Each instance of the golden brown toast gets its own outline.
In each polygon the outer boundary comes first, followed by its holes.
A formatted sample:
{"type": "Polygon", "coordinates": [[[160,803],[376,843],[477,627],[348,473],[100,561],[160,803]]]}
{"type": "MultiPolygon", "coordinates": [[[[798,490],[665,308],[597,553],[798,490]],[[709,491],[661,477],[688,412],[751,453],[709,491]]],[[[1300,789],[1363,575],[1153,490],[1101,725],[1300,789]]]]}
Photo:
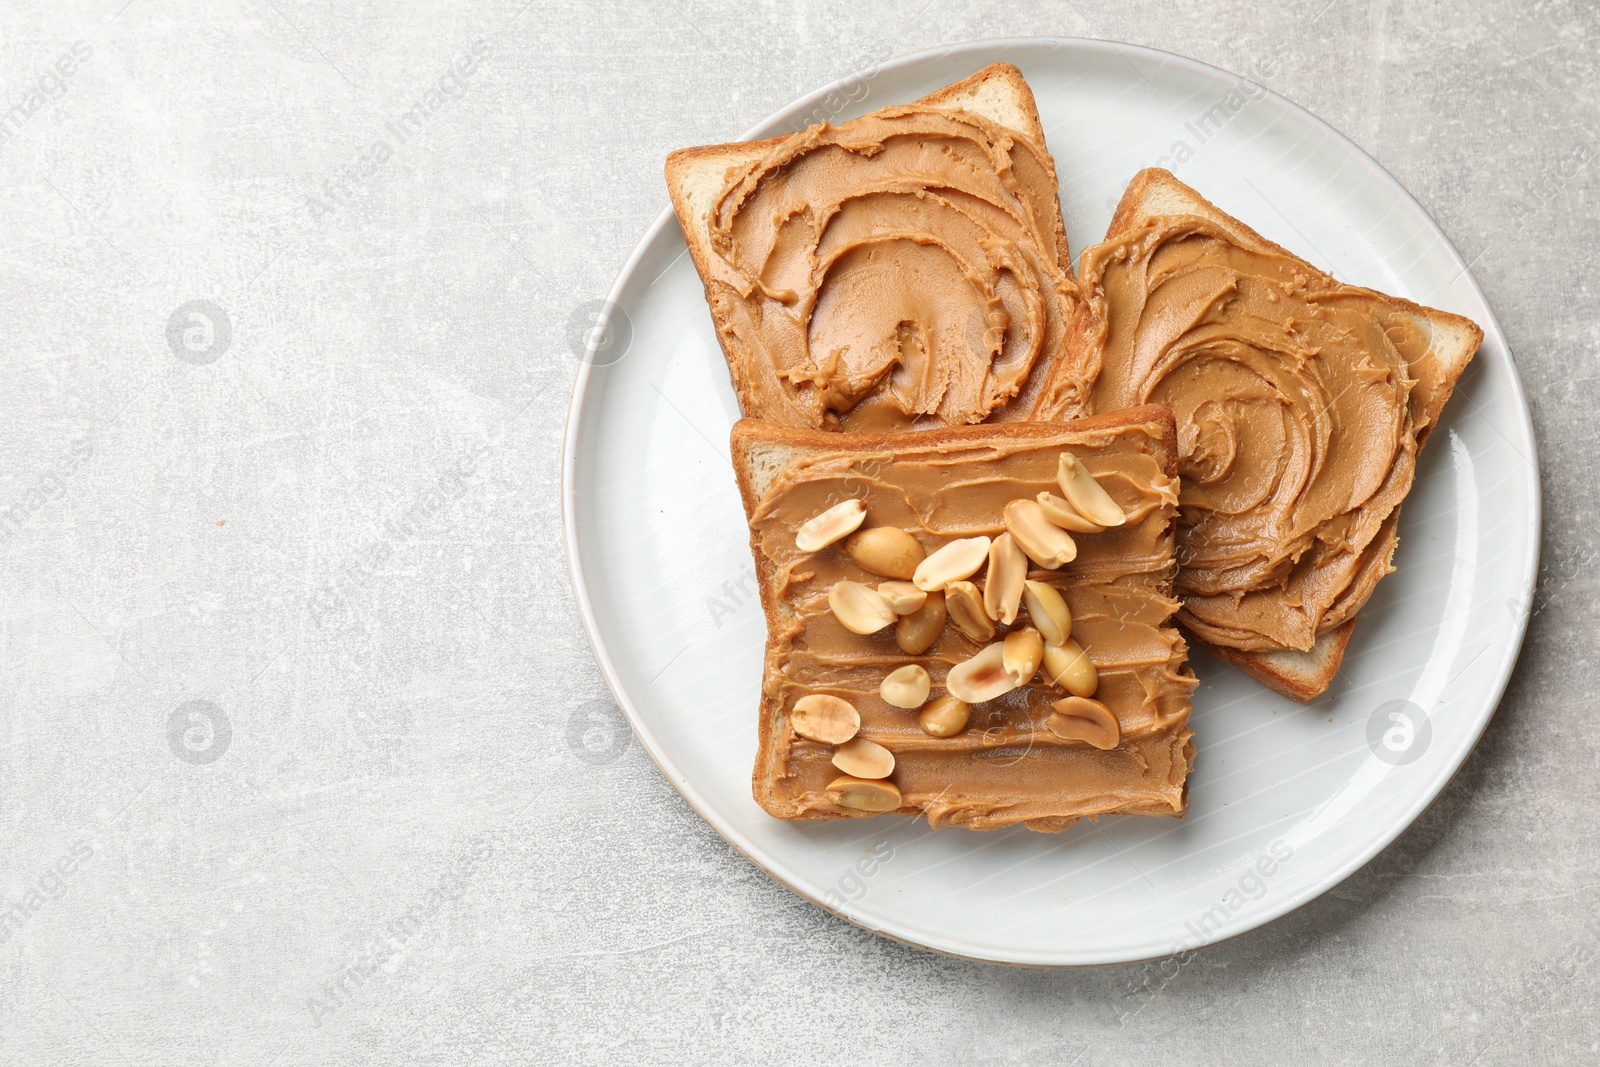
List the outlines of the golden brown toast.
{"type": "MultiPolygon", "coordinates": [[[[1178,217],[1202,220],[1196,232],[1220,234],[1237,248],[1292,260],[1304,276],[1295,280],[1319,289],[1319,301],[1364,300],[1374,309],[1374,328],[1389,336],[1406,338],[1407,350],[1422,353],[1407,364],[1407,411],[1414,430],[1414,448],[1402,450],[1386,484],[1388,510],[1374,506],[1350,521],[1350,546],[1343,557],[1350,573],[1362,576],[1361,587],[1332,603],[1306,646],[1233,647],[1233,632],[1210,616],[1202,627],[1195,610],[1221,601],[1198,599],[1180,577],[1179,588],[1187,606],[1178,619],[1195,644],[1293,699],[1307,701],[1325,691],[1338,671],[1357,613],[1378,578],[1393,570],[1389,562],[1395,546],[1400,500],[1410,488],[1416,450],[1426,440],[1453,388],[1481,342],[1482,330],[1468,319],[1399,298],[1336,282],[1317,268],[1256,233],[1162,169],[1146,169],[1130,183],[1116,211],[1104,243],[1083,253],[1084,285],[1090,286],[1091,259],[1098,269],[1108,248],[1150,238],[1151,227],[1178,217]]],[[[1089,298],[1095,321],[1086,320],[1086,347],[1109,343],[1102,289],[1089,298]]],[[[1200,329],[1226,320],[1231,304],[1223,303],[1198,320],[1200,329]]],[[[1303,603],[1285,575],[1280,610],[1303,603]]],[[[1361,450],[1365,442],[1351,437],[1332,439],[1331,449],[1361,450]]],[[[1183,499],[1186,511],[1193,487],[1186,469],[1183,499]]],[[[1108,406],[1119,406],[1128,399],[1113,395],[1108,406]]],[[[1101,384],[1117,368],[1101,368],[1101,384]]],[[[1194,438],[1184,441],[1187,465],[1194,438]]],[[[1140,399],[1162,399],[1147,388],[1140,399]]],[[[1182,408],[1182,396],[1166,397],[1182,408]]],[[[1249,596],[1274,596],[1269,589],[1249,596]]],[[[1186,545],[1180,533],[1180,559],[1186,545]]],[[[1313,300],[1308,315],[1318,314],[1313,300]]],[[[1103,402],[1099,385],[1095,402],[1103,402]]]]}
{"type": "Polygon", "coordinates": [[[1194,679],[1186,664],[1186,645],[1171,621],[1176,513],[1176,439],[1171,412],[1163,407],[1146,407],[1060,424],[1007,424],[879,434],[834,434],[742,419],[731,432],[733,464],[752,532],[752,547],[768,630],[753,794],[767,812],[788,820],[864,815],[831,801],[824,788],[840,772],[829,763],[829,746],[796,736],[790,722],[797,699],[817,692],[846,699],[859,710],[862,736],[893,751],[901,814],[926,816],[932,824],[989,829],[1020,823],[1044,832],[1065,829],[1080,817],[1114,813],[1183,815],[1193,750],[1187,722],[1194,679]],[[931,702],[941,696],[950,669],[1030,622],[1026,613],[979,641],[947,622],[934,644],[918,656],[903,652],[890,629],[863,636],[847,632],[830,611],[827,594],[836,581],[884,582],[855,563],[842,541],[808,554],[795,545],[797,522],[847,498],[865,502],[865,529],[887,525],[910,531],[929,553],[957,537],[1001,534],[1003,502],[1055,491],[1057,462],[1063,449],[1079,458],[1130,517],[1124,526],[1076,536],[1078,557],[1053,571],[1029,564],[1028,577],[1057,587],[1072,610],[1072,634],[1099,671],[1099,699],[1118,719],[1121,739],[1109,750],[1063,738],[1046,728],[1052,703],[1069,695],[1041,675],[999,698],[973,704],[967,729],[951,737],[931,737],[919,727],[918,712],[887,704],[877,690],[887,672],[915,662],[932,676],[931,702]]]}
{"type": "MultiPolygon", "coordinates": [[[[1046,378],[1086,389],[1086,376],[1053,370],[1081,307],[1056,191],[1056,176],[1032,94],[1017,67],[1000,62],[908,105],[891,106],[838,126],[818,125],[790,136],[677,150],[665,162],[667,183],[744,415],[803,428],[862,430],[899,429],[1027,417],[1046,378]],[[926,170],[894,175],[874,170],[889,154],[855,138],[941,118],[953,142],[977,144],[1005,166],[949,189],[926,170]],[[929,300],[922,308],[934,322],[883,299],[883,282],[857,296],[841,279],[869,276],[870,262],[893,242],[930,278],[984,280],[981,305],[929,300]],[[797,160],[821,158],[825,152],[852,165],[840,185],[860,171],[858,198],[882,214],[874,251],[826,258],[818,250],[855,217],[811,186],[789,178],[797,160]],[[740,207],[781,184],[784,205],[773,236],[740,230],[740,207]],[[938,212],[938,227],[921,231],[905,217],[914,211],[938,212]],[[987,226],[1008,219],[1025,238],[997,240],[987,226]],[[809,261],[795,252],[786,271],[773,265],[779,253],[809,243],[809,261]],[[883,302],[880,323],[863,306],[883,302]],[[1025,170],[1039,179],[1031,184],[1014,178],[1025,170]],[[923,373],[920,360],[937,366],[923,373]]],[[[947,144],[919,125],[927,144],[947,144]]],[[[963,167],[985,152],[956,157],[963,167]]],[[[930,150],[922,160],[943,158],[930,150]]]]}

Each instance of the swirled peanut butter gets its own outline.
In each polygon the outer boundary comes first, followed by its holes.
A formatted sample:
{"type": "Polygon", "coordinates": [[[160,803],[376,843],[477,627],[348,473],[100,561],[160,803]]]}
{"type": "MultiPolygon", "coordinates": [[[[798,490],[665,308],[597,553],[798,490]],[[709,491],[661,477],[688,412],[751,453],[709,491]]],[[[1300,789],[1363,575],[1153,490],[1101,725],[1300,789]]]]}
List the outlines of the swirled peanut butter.
{"type": "MultiPolygon", "coordinates": [[[[755,796],[772,813],[788,819],[855,814],[833,803],[824,790],[838,772],[830,763],[830,747],[791,735],[787,715],[801,697],[818,692],[848,700],[860,712],[861,736],[888,748],[895,756],[893,779],[903,798],[902,813],[925,815],[932,824],[987,829],[1023,822],[1039,830],[1061,830],[1081,816],[1114,813],[1181,815],[1186,807],[1185,783],[1192,750],[1187,722],[1194,680],[1186,666],[1186,645],[1171,621],[1178,603],[1170,597],[1176,517],[1170,414],[1156,407],[1126,416],[1055,426],[982,427],[923,434],[820,439],[819,449],[787,466],[751,506],[750,525],[770,619],[762,702],[762,751],[755,777],[755,796]],[[1129,516],[1125,526],[1079,537],[1077,558],[1056,571],[1031,567],[1029,577],[1058,587],[1072,611],[1072,636],[1086,649],[1100,673],[1097,695],[1117,717],[1122,741],[1108,751],[1061,737],[1047,727],[1055,702],[1068,694],[1040,676],[996,699],[973,705],[968,727],[951,737],[933,737],[919,726],[918,713],[885,702],[878,688],[885,675],[909,662],[921,663],[933,678],[930,699],[942,697],[947,673],[984,647],[949,624],[925,655],[910,658],[896,646],[892,628],[865,636],[848,631],[829,610],[828,592],[838,580],[878,583],[838,543],[811,554],[795,548],[795,529],[840,499],[863,499],[869,526],[895,526],[912,534],[929,554],[955,539],[1002,534],[1005,504],[1054,489],[1061,449],[1071,448],[1129,516]]],[[[734,435],[777,432],[746,420],[734,435]]],[[[997,624],[996,642],[1011,628],[997,624]]]]}
{"type": "Polygon", "coordinates": [[[710,215],[710,261],[701,270],[747,415],[796,427],[869,431],[979,422],[1010,401],[1009,418],[1024,414],[1046,366],[1059,354],[1082,301],[1068,271],[1053,165],[1043,145],[975,114],[910,105],[887,108],[838,126],[820,124],[784,139],[760,158],[731,170],[710,215]]]}
{"type": "Polygon", "coordinates": [[[1417,367],[1430,356],[1425,320],[1384,295],[1342,284],[1295,257],[1263,245],[1244,246],[1230,231],[1198,216],[1161,216],[1083,253],[1082,268],[1103,359],[1093,398],[1098,411],[1151,402],[1171,405],[1177,418],[1182,478],[1178,589],[1185,604],[1178,619],[1206,642],[1241,650],[1310,649],[1316,638],[1351,619],[1390,567],[1399,506],[1412,484],[1419,436],[1429,424],[1417,367]]]}

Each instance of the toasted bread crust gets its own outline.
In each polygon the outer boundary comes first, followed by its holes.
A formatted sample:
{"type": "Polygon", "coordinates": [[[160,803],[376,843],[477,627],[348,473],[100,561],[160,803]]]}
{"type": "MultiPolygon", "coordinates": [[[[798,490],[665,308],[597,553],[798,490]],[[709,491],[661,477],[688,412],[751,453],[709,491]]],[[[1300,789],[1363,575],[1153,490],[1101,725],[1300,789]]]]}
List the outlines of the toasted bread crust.
{"type": "Polygon", "coordinates": [[[1336,629],[1319,636],[1309,651],[1248,652],[1211,644],[1179,624],[1190,645],[1206,652],[1214,658],[1231,665],[1277,692],[1301,703],[1310,702],[1324,693],[1338,673],[1356,622],[1351,619],[1336,629]]]}
{"type": "MultiPolygon", "coordinates": [[[[1053,156],[1049,153],[1035,98],[1021,71],[1015,65],[1005,62],[997,62],[982,69],[967,78],[949,85],[916,101],[921,105],[938,107],[953,103],[959,109],[959,100],[968,95],[976,87],[990,81],[999,80],[1006,83],[1022,105],[1030,128],[1019,131],[1026,134],[1045,149],[1044,159],[1054,183],[1059,189],[1059,179],[1053,156]]],[[[1055,225],[1058,263],[1070,279],[1075,277],[1064,224],[1058,205],[1055,225]]]]}
{"type": "MultiPolygon", "coordinates": [[[[753,514],[764,496],[755,471],[757,453],[774,445],[794,449],[795,455],[784,465],[831,452],[905,448],[911,443],[920,448],[1001,437],[1028,438],[1090,437],[1143,428],[1149,434],[1165,475],[1178,477],[1178,446],[1175,420],[1171,409],[1163,405],[1147,405],[1060,424],[1016,423],[941,428],[923,431],[842,435],[828,431],[795,428],[744,418],[731,429],[730,440],[733,467],[746,515],[753,514]]],[[[779,711],[764,686],[760,704],[757,754],[752,777],[752,796],[767,813],[782,819],[857,818],[840,812],[814,811],[802,813],[782,804],[773,795],[772,786],[781,738],[775,729],[779,711]]],[[[774,597],[774,567],[761,550],[759,537],[751,530],[751,543],[767,630],[773,634],[785,607],[774,597]]],[[[1052,832],[1066,829],[1078,820],[1075,816],[1025,822],[1030,829],[1052,832]]],[[[1173,596],[1174,569],[1159,587],[1164,596],[1173,596]]],[[[1183,756],[1192,768],[1194,751],[1191,738],[1184,743],[1183,756]]],[[[768,658],[779,654],[769,642],[764,655],[763,674],[771,664],[768,658]]],[[[896,814],[921,815],[919,808],[904,806],[896,814]]],[[[1129,808],[1125,814],[1170,814],[1129,808]]],[[[1183,793],[1184,807],[1175,814],[1180,817],[1187,811],[1187,781],[1183,793]]]]}

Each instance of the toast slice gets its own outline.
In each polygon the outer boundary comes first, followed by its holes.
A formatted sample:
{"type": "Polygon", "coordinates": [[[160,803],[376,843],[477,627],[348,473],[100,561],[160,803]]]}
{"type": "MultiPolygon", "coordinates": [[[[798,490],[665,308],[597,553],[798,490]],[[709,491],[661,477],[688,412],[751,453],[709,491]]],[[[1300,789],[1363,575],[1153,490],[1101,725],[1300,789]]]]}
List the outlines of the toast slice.
{"type": "MultiPolygon", "coordinates": [[[[1057,178],[1032,94],[1017,67],[1000,62],[908,105],[888,107],[836,126],[821,123],[786,137],[677,150],[665,162],[666,181],[693,261],[697,267],[743,415],[798,427],[863,431],[916,428],[1027,416],[1047,375],[1063,389],[1086,393],[1089,373],[1055,371],[1083,303],[1075,283],[1057,193],[1057,178]]],[[[1056,405],[1078,410],[1070,398],[1056,405]]]]}
{"type": "MultiPolygon", "coordinates": [[[[1011,424],[875,434],[837,434],[742,419],[731,432],[733,464],[751,529],[760,596],[768,628],[752,795],[769,814],[786,819],[859,817],[870,813],[837,804],[826,789],[842,772],[830,763],[831,746],[796,735],[791,717],[798,699],[818,693],[848,700],[861,715],[860,736],[892,751],[900,814],[926,817],[932,825],[992,829],[1020,823],[1039,831],[1061,831],[1082,817],[1112,813],[1181,816],[1187,807],[1187,776],[1194,752],[1187,718],[1195,681],[1186,664],[1187,647],[1172,621],[1177,488],[1175,427],[1168,408],[1147,407],[1061,424],[1011,424]],[[830,609],[828,592],[842,579],[875,585],[888,579],[858,566],[844,540],[807,554],[795,545],[800,523],[846,498],[864,501],[864,529],[890,525],[912,533],[929,554],[956,537],[999,536],[1005,502],[1057,490],[1055,469],[1063,449],[1078,457],[1129,516],[1124,526],[1077,536],[1077,558],[1054,570],[1030,564],[1028,577],[1055,586],[1071,609],[1071,631],[1099,672],[1096,698],[1117,718],[1119,737],[1106,749],[1050,730],[1053,703],[1069,695],[1039,673],[1020,688],[972,706],[966,729],[945,738],[923,732],[917,712],[888,704],[878,690],[886,674],[911,663],[931,675],[930,702],[944,695],[949,670],[1031,622],[1024,609],[1009,627],[996,621],[994,635],[976,641],[947,620],[934,643],[918,655],[905,652],[892,627],[864,636],[845,630],[830,609]]],[[[982,568],[970,581],[988,581],[982,568]]]]}
{"type": "Polygon", "coordinates": [[[1180,594],[1186,604],[1178,619],[1195,644],[1295,700],[1309,701],[1327,689],[1339,669],[1359,609],[1392,565],[1400,503],[1411,487],[1416,456],[1482,338],[1481,328],[1464,317],[1366,289],[1344,285],[1237,220],[1162,169],[1148,169],[1135,176],[1119,204],[1104,243],[1083,252],[1083,283],[1092,293],[1084,343],[1102,354],[1094,403],[1114,408],[1136,400],[1167,400],[1178,409],[1183,470],[1180,594]],[[1305,423],[1309,441],[1327,425],[1325,443],[1297,468],[1313,470],[1280,512],[1296,540],[1270,566],[1240,550],[1251,515],[1269,515],[1294,463],[1277,457],[1252,473],[1243,461],[1251,442],[1277,425],[1251,414],[1270,401],[1286,425],[1305,423]],[[1195,567],[1193,560],[1217,548],[1203,543],[1215,504],[1243,479],[1255,478],[1253,503],[1218,523],[1216,539],[1236,555],[1226,566],[1195,567]],[[1245,401],[1203,395],[1198,372],[1181,377],[1187,366],[1204,367],[1213,388],[1222,389],[1218,372],[1246,368],[1254,394],[1245,401]],[[1394,406],[1393,454],[1382,469],[1370,460],[1386,442],[1381,396],[1394,406]],[[1305,365],[1331,366],[1344,350],[1358,357],[1341,389],[1332,371],[1304,372],[1305,365]],[[1143,291],[1130,286],[1135,257],[1144,271],[1155,255],[1167,255],[1160,271],[1146,271],[1143,291]],[[1114,310],[1119,269],[1123,293],[1138,293],[1139,322],[1130,321],[1130,299],[1114,310]],[[1282,333],[1269,345],[1248,333],[1268,320],[1282,333]],[[1154,302],[1166,322],[1182,322],[1182,333],[1143,317],[1154,302]],[[1321,515],[1310,505],[1319,489],[1338,502],[1321,515]],[[1255,268],[1278,287],[1249,285],[1255,268]],[[1132,367],[1126,355],[1137,347],[1144,362],[1132,367]],[[1344,464],[1349,488],[1333,480],[1344,464]],[[1222,253],[1194,252],[1210,243],[1222,253]]]}

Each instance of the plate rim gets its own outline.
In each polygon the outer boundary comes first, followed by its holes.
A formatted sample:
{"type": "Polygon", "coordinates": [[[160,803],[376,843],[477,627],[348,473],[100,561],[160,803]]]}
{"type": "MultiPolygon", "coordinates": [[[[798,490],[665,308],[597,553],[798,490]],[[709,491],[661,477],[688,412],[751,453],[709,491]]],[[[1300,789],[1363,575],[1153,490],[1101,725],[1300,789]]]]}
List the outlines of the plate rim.
{"type": "MultiPolygon", "coordinates": [[[[568,578],[583,630],[609,692],[651,761],[691,808],[712,830],[762,872],[818,907],[870,932],[914,947],[965,960],[1022,967],[1051,968],[1123,965],[1170,958],[1172,951],[1155,956],[1057,952],[1029,958],[1003,952],[980,956],[873,923],[828,905],[824,899],[797,885],[805,879],[725,820],[669,758],[628,696],[599,628],[590,594],[576,523],[576,471],[580,431],[599,338],[591,334],[580,357],[562,437],[560,500],[568,578]]],[[[768,137],[783,119],[808,110],[870,71],[876,76],[953,55],[1044,47],[1116,53],[1126,60],[1129,54],[1210,78],[1220,75],[1251,87],[1368,166],[1373,175],[1420,218],[1459,269],[1459,275],[1487,313],[1483,333],[1503,350],[1529,463],[1539,472],[1538,441],[1517,360],[1493,306],[1465,259],[1431,214],[1385,166],[1331,123],[1271,89],[1233,71],[1163,49],[1105,39],[1044,35],[973,39],[905,53],[843,75],[777,109],[741,133],[735,142],[768,137]]],[[[1476,748],[1496,713],[1514,672],[1529,625],[1542,548],[1542,479],[1527,479],[1529,552],[1521,579],[1523,597],[1495,673],[1490,702],[1458,752],[1429,781],[1412,804],[1346,862],[1304,887],[1251,914],[1251,919],[1229,935],[1178,951],[1200,951],[1261,929],[1330,892],[1379,856],[1437,801],[1476,748]]],[[[615,276],[602,307],[614,307],[647,252],[677,216],[669,204],[646,229],[615,276]]]]}

